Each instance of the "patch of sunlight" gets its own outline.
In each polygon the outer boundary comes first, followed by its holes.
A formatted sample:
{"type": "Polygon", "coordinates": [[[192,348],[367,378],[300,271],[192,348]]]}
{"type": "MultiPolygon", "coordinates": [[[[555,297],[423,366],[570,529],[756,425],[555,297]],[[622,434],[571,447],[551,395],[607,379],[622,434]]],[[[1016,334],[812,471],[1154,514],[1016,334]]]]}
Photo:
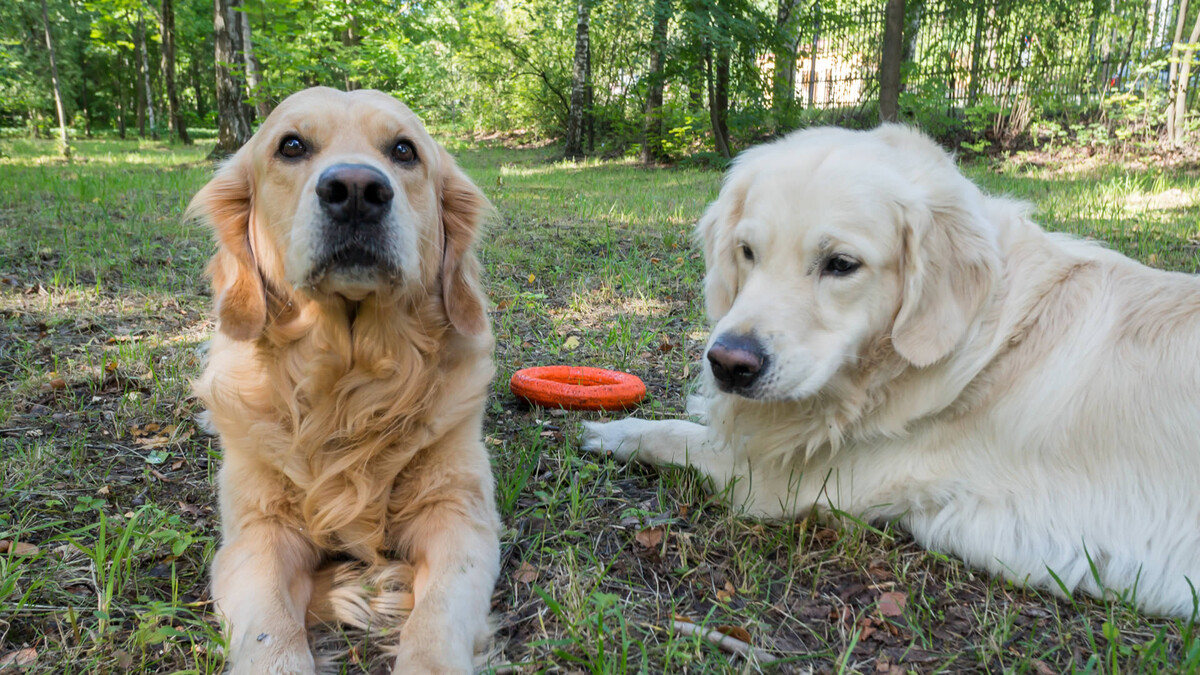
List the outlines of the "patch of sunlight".
{"type": "Polygon", "coordinates": [[[1135,212],[1164,211],[1187,208],[1196,204],[1197,200],[1192,192],[1177,188],[1173,188],[1155,193],[1145,193],[1138,191],[1132,192],[1125,197],[1124,206],[1127,210],[1135,212]]]}
{"type": "Polygon", "coordinates": [[[569,308],[562,312],[563,317],[577,322],[581,325],[591,327],[598,326],[609,322],[618,317],[635,317],[644,318],[669,315],[672,304],[656,298],[624,296],[619,295],[610,287],[606,286],[587,291],[574,293],[569,308]]]}
{"type": "Polygon", "coordinates": [[[559,173],[565,170],[605,167],[637,166],[637,161],[633,158],[605,159],[590,158],[576,161],[562,160],[551,163],[527,165],[504,164],[500,166],[500,175],[507,177],[525,177],[545,175],[559,173]]]}

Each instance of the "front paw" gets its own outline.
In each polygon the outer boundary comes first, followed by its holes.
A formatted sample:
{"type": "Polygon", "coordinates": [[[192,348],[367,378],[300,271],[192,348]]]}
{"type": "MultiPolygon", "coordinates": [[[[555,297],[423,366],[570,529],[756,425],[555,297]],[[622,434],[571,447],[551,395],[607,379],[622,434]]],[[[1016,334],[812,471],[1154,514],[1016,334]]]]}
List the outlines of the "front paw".
{"type": "Polygon", "coordinates": [[[233,649],[227,672],[231,675],[315,675],[316,669],[314,658],[304,635],[287,638],[264,633],[260,633],[233,649]]]}
{"type": "Polygon", "coordinates": [[[394,667],[392,671],[393,675],[470,675],[474,672],[473,654],[458,654],[450,653],[446,646],[435,641],[418,644],[402,640],[394,667]]]}
{"type": "Polygon", "coordinates": [[[589,453],[605,455],[611,454],[617,461],[628,462],[634,459],[640,449],[642,433],[646,431],[646,426],[654,423],[636,418],[625,419],[606,423],[592,422],[584,422],[584,431],[582,437],[582,449],[589,453]]]}

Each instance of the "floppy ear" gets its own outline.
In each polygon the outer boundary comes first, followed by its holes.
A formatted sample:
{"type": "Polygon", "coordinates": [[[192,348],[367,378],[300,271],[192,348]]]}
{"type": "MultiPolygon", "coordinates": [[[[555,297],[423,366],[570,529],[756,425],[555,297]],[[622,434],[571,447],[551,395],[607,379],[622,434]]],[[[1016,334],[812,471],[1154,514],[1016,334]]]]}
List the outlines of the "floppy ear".
{"type": "Polygon", "coordinates": [[[187,216],[205,219],[214,230],[218,248],[208,267],[212,282],[220,330],[233,339],[248,340],[257,338],[263,331],[266,319],[266,302],[263,283],[252,249],[250,227],[252,208],[252,187],[245,152],[240,152],[220,169],[217,174],[192,200],[187,210],[187,216]]]}
{"type": "Polygon", "coordinates": [[[999,260],[994,246],[970,213],[958,208],[932,209],[922,206],[905,209],[902,244],[902,272],[903,286],[901,304],[893,325],[892,344],[898,354],[916,367],[929,366],[947,356],[964,336],[993,290],[999,267],[999,260]]]}
{"type": "Polygon", "coordinates": [[[735,243],[732,230],[741,211],[740,196],[735,196],[732,190],[722,190],[722,195],[707,208],[697,225],[697,236],[703,248],[706,266],[705,285],[706,310],[711,321],[717,321],[729,311],[738,292],[738,275],[735,257],[735,243]],[[730,214],[736,212],[736,216],[730,214]]]}
{"type": "Polygon", "coordinates": [[[440,273],[443,301],[447,315],[452,325],[460,332],[467,335],[478,335],[487,329],[486,309],[480,285],[480,265],[471,250],[481,222],[492,207],[484,195],[458,167],[451,156],[440,147],[442,169],[439,210],[444,239],[444,247],[440,273]]]}

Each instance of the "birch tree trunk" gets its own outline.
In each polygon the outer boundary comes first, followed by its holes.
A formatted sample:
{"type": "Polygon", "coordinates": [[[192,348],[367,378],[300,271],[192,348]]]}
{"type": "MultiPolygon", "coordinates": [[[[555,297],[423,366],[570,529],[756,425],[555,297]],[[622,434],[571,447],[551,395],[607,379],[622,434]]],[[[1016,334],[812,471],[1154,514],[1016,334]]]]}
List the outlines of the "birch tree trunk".
{"type": "Polygon", "coordinates": [[[578,0],[575,50],[572,86],[568,116],[564,154],[567,159],[579,159],[583,157],[583,135],[587,85],[587,60],[589,49],[590,0],[578,0]]]}
{"type": "Polygon", "coordinates": [[[1168,117],[1173,119],[1172,131],[1174,135],[1168,139],[1177,147],[1183,145],[1186,136],[1187,96],[1189,89],[1192,62],[1200,40],[1200,13],[1198,13],[1195,23],[1186,45],[1181,48],[1181,60],[1173,105],[1174,114],[1168,113],[1168,117]]]}
{"type": "Polygon", "coordinates": [[[148,65],[145,24],[144,17],[139,15],[138,22],[138,41],[141,77],[141,85],[145,103],[146,115],[152,138],[157,139],[157,129],[153,98],[153,94],[150,83],[150,73],[148,65]]]}
{"type": "Polygon", "coordinates": [[[59,136],[60,150],[64,158],[70,158],[71,150],[67,133],[65,113],[59,80],[55,48],[49,25],[48,12],[46,0],[41,0],[42,18],[46,45],[48,50],[51,69],[51,80],[59,125],[59,136]]]}
{"type": "Polygon", "coordinates": [[[1169,58],[1168,77],[1168,105],[1166,111],[1166,132],[1168,144],[1174,142],[1176,125],[1174,100],[1176,87],[1179,61],[1179,49],[1185,24],[1188,7],[1188,0],[1180,0],[1176,25],[1169,58]]]}

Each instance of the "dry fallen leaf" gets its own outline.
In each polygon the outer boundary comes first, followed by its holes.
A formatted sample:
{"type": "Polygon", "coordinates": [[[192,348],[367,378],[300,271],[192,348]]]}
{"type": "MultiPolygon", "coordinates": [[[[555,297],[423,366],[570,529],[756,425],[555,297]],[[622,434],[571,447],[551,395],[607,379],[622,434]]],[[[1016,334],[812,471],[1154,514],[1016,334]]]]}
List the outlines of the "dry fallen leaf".
{"type": "Polygon", "coordinates": [[[715,628],[719,632],[730,637],[737,639],[748,644],[751,642],[751,635],[747,629],[738,626],[724,625],[720,625],[715,628]]]}
{"type": "Polygon", "coordinates": [[[182,501],[177,501],[177,504],[181,512],[188,516],[197,517],[202,516],[204,512],[202,508],[198,506],[182,501]]]}
{"type": "Polygon", "coordinates": [[[60,377],[50,379],[49,383],[49,387],[54,390],[60,390],[65,389],[67,385],[64,379],[60,377]]]}
{"type": "Polygon", "coordinates": [[[575,336],[570,336],[564,341],[563,346],[564,349],[570,351],[576,349],[580,344],[580,339],[575,336]]]}
{"type": "Polygon", "coordinates": [[[523,561],[521,565],[514,574],[514,578],[516,581],[528,584],[537,580],[539,573],[537,569],[527,561],[523,561]]]}
{"type": "Polygon", "coordinates": [[[734,587],[730,581],[726,581],[724,589],[717,591],[717,598],[718,602],[727,602],[735,596],[736,592],[734,587]]]}
{"type": "Polygon", "coordinates": [[[6,670],[10,667],[15,666],[19,667],[31,665],[36,662],[38,653],[35,648],[25,648],[9,652],[0,657],[0,670],[6,670]]]}
{"type": "Polygon", "coordinates": [[[20,541],[14,542],[10,540],[0,540],[0,554],[4,554],[11,553],[18,556],[31,556],[39,553],[39,548],[35,545],[20,541]]]}
{"type": "Polygon", "coordinates": [[[170,438],[166,436],[145,436],[133,439],[138,445],[144,448],[153,448],[165,446],[169,443],[170,438]]]}
{"type": "Polygon", "coordinates": [[[886,617],[898,617],[902,615],[907,602],[907,594],[902,592],[888,592],[881,595],[878,602],[878,606],[881,614],[886,617]]]}
{"type": "Polygon", "coordinates": [[[870,638],[876,630],[874,623],[870,618],[864,617],[857,624],[861,630],[859,637],[860,640],[864,641],[870,638]]]}
{"type": "Polygon", "coordinates": [[[651,528],[643,529],[635,535],[635,541],[644,548],[650,549],[658,547],[661,543],[664,535],[664,528],[660,526],[651,528]]]}
{"type": "Polygon", "coordinates": [[[1041,675],[1054,675],[1054,671],[1043,661],[1039,660],[1034,660],[1033,663],[1035,670],[1041,675]]]}

